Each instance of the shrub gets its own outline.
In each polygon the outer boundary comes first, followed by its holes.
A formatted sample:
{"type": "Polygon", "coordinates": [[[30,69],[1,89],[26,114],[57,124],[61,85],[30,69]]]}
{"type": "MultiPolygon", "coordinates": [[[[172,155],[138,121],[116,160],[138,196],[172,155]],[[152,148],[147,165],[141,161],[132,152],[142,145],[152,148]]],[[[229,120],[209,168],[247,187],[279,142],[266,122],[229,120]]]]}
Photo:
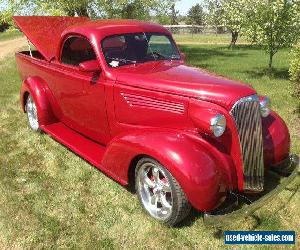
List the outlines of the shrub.
{"type": "Polygon", "coordinates": [[[293,83],[293,89],[295,96],[300,97],[300,43],[299,43],[292,49],[291,54],[291,59],[289,72],[290,74],[290,78],[293,83]]]}
{"type": "Polygon", "coordinates": [[[0,32],[3,32],[7,30],[14,29],[15,29],[16,26],[15,25],[12,19],[12,14],[13,16],[12,12],[8,11],[2,11],[4,12],[0,12],[0,32]]]}
{"type": "Polygon", "coordinates": [[[0,32],[4,32],[5,30],[9,28],[9,24],[5,22],[0,21],[0,32]]]}

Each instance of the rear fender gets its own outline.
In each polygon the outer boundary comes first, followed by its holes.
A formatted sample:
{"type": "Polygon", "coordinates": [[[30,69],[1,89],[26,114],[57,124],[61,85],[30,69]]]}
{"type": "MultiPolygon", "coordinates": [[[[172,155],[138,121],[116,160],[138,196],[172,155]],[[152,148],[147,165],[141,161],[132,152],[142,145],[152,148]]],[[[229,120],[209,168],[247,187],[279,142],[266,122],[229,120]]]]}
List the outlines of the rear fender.
{"type": "Polygon", "coordinates": [[[30,94],[34,100],[38,111],[38,118],[40,126],[43,126],[51,124],[57,122],[57,120],[52,110],[50,102],[51,94],[51,93],[47,85],[41,78],[37,77],[28,77],[28,78],[24,80],[22,86],[20,96],[22,108],[25,113],[26,111],[26,99],[28,96],[28,94],[30,94]]]}
{"type": "Polygon", "coordinates": [[[120,182],[126,184],[128,183],[129,168],[133,159],[138,156],[146,155],[151,157],[160,162],[174,177],[179,183],[192,205],[199,210],[204,211],[208,211],[218,206],[225,196],[228,180],[222,169],[223,165],[229,164],[226,159],[222,162],[216,159],[217,157],[210,152],[205,145],[194,140],[179,132],[174,131],[143,129],[145,130],[132,132],[129,134],[119,136],[113,139],[108,146],[102,162],[103,166],[108,169],[111,173],[120,177],[120,182]]]}

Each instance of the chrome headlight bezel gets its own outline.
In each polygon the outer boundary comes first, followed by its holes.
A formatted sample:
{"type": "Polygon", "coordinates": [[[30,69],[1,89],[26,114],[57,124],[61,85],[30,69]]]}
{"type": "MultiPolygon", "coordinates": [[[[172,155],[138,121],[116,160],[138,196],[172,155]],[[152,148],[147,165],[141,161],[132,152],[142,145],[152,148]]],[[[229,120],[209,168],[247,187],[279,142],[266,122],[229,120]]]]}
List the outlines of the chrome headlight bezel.
{"type": "Polygon", "coordinates": [[[270,109],[271,103],[269,97],[265,96],[262,96],[260,99],[259,103],[260,107],[260,112],[262,117],[266,117],[270,114],[271,110],[270,109]]]}
{"type": "Polygon", "coordinates": [[[220,137],[225,132],[226,128],[226,120],[225,116],[221,114],[218,114],[211,118],[210,123],[210,128],[215,137],[220,137]]]}

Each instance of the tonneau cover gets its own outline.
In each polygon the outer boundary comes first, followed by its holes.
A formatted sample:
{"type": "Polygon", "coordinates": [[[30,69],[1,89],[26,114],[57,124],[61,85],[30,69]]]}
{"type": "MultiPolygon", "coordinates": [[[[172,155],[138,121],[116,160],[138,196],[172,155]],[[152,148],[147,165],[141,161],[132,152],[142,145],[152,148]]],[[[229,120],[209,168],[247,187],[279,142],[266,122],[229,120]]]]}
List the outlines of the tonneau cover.
{"type": "Polygon", "coordinates": [[[60,41],[62,32],[68,27],[72,25],[83,23],[90,20],[85,17],[71,17],[49,16],[14,16],[13,18],[16,24],[30,41],[43,56],[49,61],[55,57],[60,41]]]}

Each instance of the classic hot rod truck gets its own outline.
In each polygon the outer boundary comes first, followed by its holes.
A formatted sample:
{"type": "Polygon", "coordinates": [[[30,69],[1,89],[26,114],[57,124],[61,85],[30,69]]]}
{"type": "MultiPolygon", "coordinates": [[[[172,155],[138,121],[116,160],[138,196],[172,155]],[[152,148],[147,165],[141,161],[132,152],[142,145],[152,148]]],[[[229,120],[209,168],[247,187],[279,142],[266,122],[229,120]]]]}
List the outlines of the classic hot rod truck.
{"type": "MultiPolygon", "coordinates": [[[[184,54],[180,52],[168,30],[157,24],[132,20],[108,20],[92,21],[86,18],[74,17],[29,17],[15,16],[13,19],[36,49],[16,53],[17,66],[23,81],[20,94],[22,107],[27,114],[29,126],[32,130],[45,132],[123,185],[134,184],[139,199],[145,210],[153,217],[169,225],[173,225],[184,219],[192,207],[205,213],[205,218],[215,218],[209,212],[215,210],[230,193],[242,194],[263,192],[267,170],[272,170],[289,175],[276,189],[261,199],[268,199],[289,183],[297,174],[297,156],[290,154],[290,141],[289,132],[284,122],[269,106],[269,101],[267,97],[257,95],[256,91],[250,86],[214,75],[203,70],[186,66],[184,62],[184,54]]],[[[245,214],[253,210],[257,202],[246,207],[245,214]]]]}

